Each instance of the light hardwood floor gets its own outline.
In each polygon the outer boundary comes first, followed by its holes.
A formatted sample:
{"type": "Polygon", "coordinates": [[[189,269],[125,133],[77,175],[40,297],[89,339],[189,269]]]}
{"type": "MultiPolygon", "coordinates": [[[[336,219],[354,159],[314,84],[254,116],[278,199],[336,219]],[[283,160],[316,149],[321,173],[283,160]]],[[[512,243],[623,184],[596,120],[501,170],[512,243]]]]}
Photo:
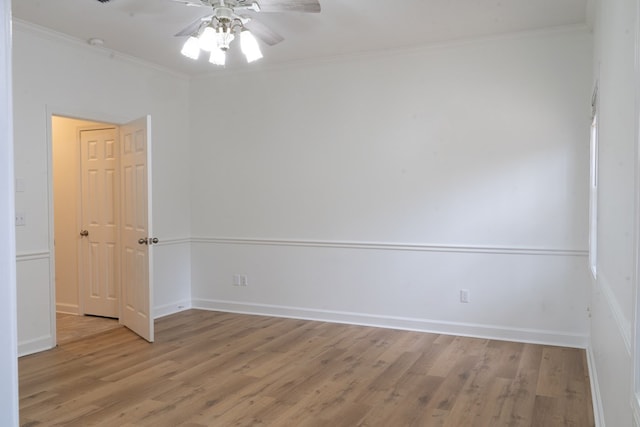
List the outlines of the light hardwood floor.
{"type": "Polygon", "coordinates": [[[407,426],[565,426],[588,427],[594,424],[584,350],[299,320],[191,310],[156,320],[156,343],[148,344],[124,328],[113,329],[59,346],[53,350],[19,359],[21,425],[187,426],[382,426],[386,427],[407,426]]]}
{"type": "Polygon", "coordinates": [[[116,319],[92,316],[82,316],[70,314],[56,313],[56,320],[57,344],[59,345],[68,343],[76,340],[83,339],[88,337],[108,330],[122,327],[116,319]]]}

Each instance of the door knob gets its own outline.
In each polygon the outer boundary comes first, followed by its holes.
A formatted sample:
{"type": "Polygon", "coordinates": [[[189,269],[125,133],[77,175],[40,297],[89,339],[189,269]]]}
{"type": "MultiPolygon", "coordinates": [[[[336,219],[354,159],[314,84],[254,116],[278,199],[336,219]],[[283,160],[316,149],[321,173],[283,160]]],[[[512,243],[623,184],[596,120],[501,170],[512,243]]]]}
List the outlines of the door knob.
{"type": "Polygon", "coordinates": [[[138,243],[142,245],[144,244],[148,244],[148,239],[146,238],[140,238],[138,241],[138,243]]]}
{"type": "Polygon", "coordinates": [[[80,235],[81,237],[85,237],[89,235],[89,234],[88,230],[81,230],[80,235]]]}
{"type": "Polygon", "coordinates": [[[159,241],[159,239],[154,237],[155,238],[149,238],[150,243],[157,244],[159,241]]]}

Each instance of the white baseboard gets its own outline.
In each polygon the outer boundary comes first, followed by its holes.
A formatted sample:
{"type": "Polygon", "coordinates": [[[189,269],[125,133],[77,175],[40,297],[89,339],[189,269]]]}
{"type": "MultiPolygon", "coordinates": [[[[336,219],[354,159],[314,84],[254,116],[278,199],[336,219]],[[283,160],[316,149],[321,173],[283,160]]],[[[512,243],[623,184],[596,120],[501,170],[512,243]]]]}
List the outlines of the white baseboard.
{"type": "Polygon", "coordinates": [[[56,311],[57,313],[70,314],[78,315],[80,314],[80,310],[78,305],[69,304],[57,303],[56,304],[56,311]]]}
{"type": "Polygon", "coordinates": [[[192,308],[192,303],[189,299],[184,301],[181,301],[163,305],[161,306],[154,307],[154,319],[156,319],[177,313],[181,311],[187,310],[192,308]]]}
{"type": "Polygon", "coordinates": [[[18,343],[18,356],[20,357],[43,351],[49,350],[55,348],[56,344],[53,337],[49,335],[41,337],[18,343]]]}
{"type": "Polygon", "coordinates": [[[605,427],[604,416],[602,402],[598,380],[595,360],[595,356],[591,346],[588,346],[586,350],[587,359],[589,374],[594,415],[595,427],[605,427]]]}
{"type": "Polygon", "coordinates": [[[192,308],[237,313],[302,319],[387,328],[481,338],[580,348],[586,348],[588,343],[588,336],[552,331],[548,331],[454,322],[447,322],[424,319],[407,318],[356,313],[313,309],[229,301],[201,299],[193,299],[192,308]]]}

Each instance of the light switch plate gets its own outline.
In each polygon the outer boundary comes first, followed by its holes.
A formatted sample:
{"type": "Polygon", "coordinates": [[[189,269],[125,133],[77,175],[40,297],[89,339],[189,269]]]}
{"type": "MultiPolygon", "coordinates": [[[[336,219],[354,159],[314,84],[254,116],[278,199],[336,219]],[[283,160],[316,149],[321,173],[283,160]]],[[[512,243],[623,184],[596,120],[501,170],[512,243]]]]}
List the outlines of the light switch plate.
{"type": "Polygon", "coordinates": [[[24,212],[16,212],[15,218],[16,218],[15,222],[16,226],[25,226],[26,224],[26,213],[24,212]]]}
{"type": "Polygon", "coordinates": [[[15,192],[24,192],[25,190],[25,180],[22,178],[16,178],[15,181],[15,192]]]}

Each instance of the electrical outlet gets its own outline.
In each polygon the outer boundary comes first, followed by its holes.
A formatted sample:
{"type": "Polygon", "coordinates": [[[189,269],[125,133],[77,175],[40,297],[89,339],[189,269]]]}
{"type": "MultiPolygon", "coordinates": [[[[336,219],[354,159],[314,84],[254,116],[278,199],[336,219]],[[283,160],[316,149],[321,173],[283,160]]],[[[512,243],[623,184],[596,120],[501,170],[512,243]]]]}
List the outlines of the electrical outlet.
{"type": "Polygon", "coordinates": [[[18,226],[25,226],[26,224],[26,213],[24,212],[16,212],[15,217],[15,225],[18,226]]]}
{"type": "Polygon", "coordinates": [[[233,277],[233,286],[247,286],[248,282],[247,275],[238,274],[234,274],[233,277]]]}
{"type": "Polygon", "coordinates": [[[469,290],[465,289],[461,289],[460,292],[460,302],[463,303],[469,303],[470,295],[469,290]]]}

